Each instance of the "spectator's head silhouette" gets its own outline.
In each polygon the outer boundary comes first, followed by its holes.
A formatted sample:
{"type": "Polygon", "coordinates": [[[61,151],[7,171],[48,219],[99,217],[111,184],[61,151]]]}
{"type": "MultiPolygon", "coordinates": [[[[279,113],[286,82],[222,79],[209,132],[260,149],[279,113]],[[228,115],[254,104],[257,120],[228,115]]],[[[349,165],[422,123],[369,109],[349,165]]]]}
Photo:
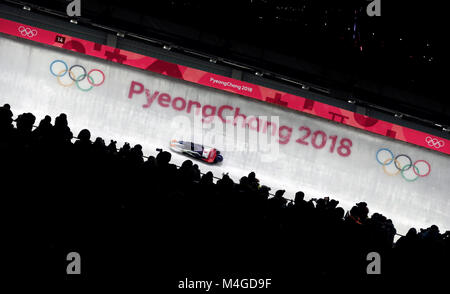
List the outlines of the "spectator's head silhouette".
{"type": "Polygon", "coordinates": [[[295,196],[294,200],[296,204],[298,204],[304,201],[304,196],[305,196],[304,192],[300,191],[296,193],[295,196]]]}
{"type": "Polygon", "coordinates": [[[111,140],[108,146],[107,145],[107,149],[110,154],[114,154],[117,153],[117,141],[111,140]]]}
{"type": "Polygon", "coordinates": [[[128,153],[131,149],[131,147],[129,143],[127,142],[125,142],[123,146],[120,149],[120,151],[124,153],[128,153]]]}
{"type": "Polygon", "coordinates": [[[99,145],[106,146],[104,141],[101,137],[97,137],[95,141],[94,140],[94,144],[99,145]]]}
{"type": "Polygon", "coordinates": [[[338,206],[339,202],[339,201],[332,199],[331,199],[328,205],[329,208],[332,209],[336,208],[338,206]]]}
{"type": "Polygon", "coordinates": [[[97,137],[93,144],[93,146],[97,149],[95,150],[100,151],[102,152],[106,151],[106,146],[104,141],[101,137],[97,137]]]}
{"type": "Polygon", "coordinates": [[[259,181],[256,177],[256,176],[255,172],[251,172],[247,175],[249,176],[247,177],[250,183],[259,183],[259,181]]]}
{"type": "Polygon", "coordinates": [[[249,182],[248,177],[245,176],[241,178],[240,181],[240,185],[244,188],[248,187],[249,186],[249,182]]]}
{"type": "Polygon", "coordinates": [[[190,160],[186,160],[182,163],[181,167],[182,169],[186,169],[194,167],[193,166],[193,162],[190,160]]]}
{"type": "Polygon", "coordinates": [[[34,115],[30,113],[25,113],[20,115],[19,115],[16,121],[17,126],[17,130],[23,133],[27,133],[31,132],[36,119],[34,115]]]}
{"type": "Polygon", "coordinates": [[[68,125],[67,117],[65,113],[61,113],[58,117],[55,118],[55,127],[67,127],[68,125]]]}
{"type": "Polygon", "coordinates": [[[223,174],[221,179],[219,179],[217,183],[219,187],[223,188],[222,189],[222,192],[230,192],[234,185],[234,183],[231,178],[230,178],[228,174],[223,174]]]}
{"type": "Polygon", "coordinates": [[[70,141],[72,139],[73,135],[68,126],[68,123],[66,114],[62,113],[57,117],[55,119],[53,130],[55,134],[55,139],[60,142],[64,142],[66,143],[70,141]]]}
{"type": "Polygon", "coordinates": [[[77,137],[78,137],[78,140],[82,142],[90,142],[91,135],[89,130],[85,129],[84,129],[80,131],[77,137]]]}
{"type": "Polygon", "coordinates": [[[143,155],[142,146],[139,144],[138,144],[134,146],[131,150],[135,155],[142,157],[143,155]]]}
{"type": "Polygon", "coordinates": [[[9,104],[5,104],[4,106],[0,107],[0,128],[8,128],[12,127],[12,119],[13,115],[10,109],[10,108],[9,104]]]}
{"type": "Polygon", "coordinates": [[[44,127],[48,127],[51,126],[51,117],[47,115],[40,121],[39,126],[40,128],[44,127]]]}
{"type": "Polygon", "coordinates": [[[417,230],[414,228],[410,228],[407,233],[406,236],[407,237],[409,238],[414,237],[417,235],[417,230]]]}
{"type": "Polygon", "coordinates": [[[152,168],[155,168],[157,165],[156,158],[153,156],[149,156],[145,162],[145,166],[152,168]]]}
{"type": "Polygon", "coordinates": [[[265,185],[262,185],[260,188],[261,191],[269,193],[269,192],[271,189],[271,188],[265,185]]]}
{"type": "Polygon", "coordinates": [[[277,190],[275,194],[275,197],[278,198],[282,198],[285,192],[285,190],[277,190]]]}
{"type": "Polygon", "coordinates": [[[213,177],[214,179],[213,173],[209,171],[210,172],[208,172],[202,176],[201,180],[200,181],[201,184],[213,184],[213,177]]]}
{"type": "Polygon", "coordinates": [[[156,159],[158,166],[163,167],[168,165],[171,159],[171,153],[170,153],[166,151],[162,151],[157,155],[156,159]]]}

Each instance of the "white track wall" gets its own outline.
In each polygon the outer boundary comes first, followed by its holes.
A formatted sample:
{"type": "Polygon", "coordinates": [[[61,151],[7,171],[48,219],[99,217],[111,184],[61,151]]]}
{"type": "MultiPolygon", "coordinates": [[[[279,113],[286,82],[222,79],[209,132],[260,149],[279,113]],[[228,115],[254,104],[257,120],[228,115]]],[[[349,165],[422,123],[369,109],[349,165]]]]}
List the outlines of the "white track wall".
{"type": "MultiPolygon", "coordinates": [[[[15,115],[25,112],[32,112],[37,118],[36,125],[47,114],[54,118],[61,113],[66,113],[74,136],[83,128],[90,129],[93,139],[99,135],[108,143],[109,139],[143,145],[145,155],[156,155],[155,148],[169,149],[169,141],[174,138],[189,139],[194,136],[195,140],[222,150],[224,161],[219,165],[209,165],[197,162],[203,172],[210,170],[219,177],[226,171],[236,180],[254,170],[262,184],[272,187],[272,191],[282,188],[286,190],[285,197],[292,198],[295,192],[301,190],[305,192],[308,199],[327,196],[340,201],[340,206],[349,209],[358,201],[367,202],[371,212],[379,212],[392,219],[399,233],[405,234],[409,227],[421,228],[436,224],[443,230],[450,230],[450,157],[445,155],[363,131],[257,101],[137,69],[89,57],[73,52],[43,46],[6,37],[0,37],[0,104],[9,103],[15,115]],[[79,90],[76,85],[64,87],[59,84],[57,78],[50,73],[50,65],[55,60],[64,60],[68,66],[81,65],[88,70],[101,69],[106,77],[104,84],[87,92],[79,90]],[[385,167],[378,163],[376,153],[381,148],[389,148],[394,155],[406,154],[414,161],[425,160],[432,166],[429,175],[410,182],[404,179],[400,173],[393,177],[386,174],[398,172],[393,162],[385,167]],[[262,122],[259,133],[256,129],[256,120],[251,121],[249,129],[241,127],[242,118],[235,127],[232,123],[223,123],[217,115],[221,109],[223,116],[235,116],[237,107],[242,115],[251,116],[274,117],[272,121],[276,123],[275,136],[270,135],[271,127],[264,134],[262,122]],[[209,124],[210,117],[201,125],[201,115],[195,115],[196,107],[194,101],[207,108],[203,110],[208,114],[215,112],[214,121],[209,124]],[[258,140],[270,138],[269,151],[253,150],[258,140]],[[310,129],[312,134],[319,131],[313,147],[312,136],[307,136],[303,144],[296,141],[307,135],[308,129],[298,130],[302,126],[310,129]],[[350,156],[343,156],[348,152],[344,146],[338,151],[344,137],[352,142],[350,156]],[[149,107],[142,107],[153,94],[156,98],[149,107]],[[321,149],[322,133],[328,139],[321,149]],[[280,137],[280,126],[285,126],[281,131],[282,144],[277,142],[280,137]],[[286,143],[289,133],[289,128],[293,128],[290,140],[286,143]],[[249,146],[250,150],[236,150],[244,146],[249,146]],[[186,110],[191,100],[191,111],[186,110]],[[134,92],[130,100],[130,87],[134,92]],[[170,102],[181,96],[174,104],[170,102]],[[160,98],[161,93],[169,94],[160,98]],[[188,123],[180,123],[188,119],[188,123]]],[[[390,155],[387,151],[380,151],[377,157],[380,161],[388,163],[390,155]]],[[[417,164],[417,172],[422,175],[428,172],[428,166],[422,162],[417,164]]],[[[180,164],[187,158],[173,153],[173,163],[180,164]]],[[[61,73],[65,66],[57,62],[52,67],[54,72],[61,73]]],[[[102,79],[98,72],[93,72],[91,82],[97,83],[102,79]]],[[[406,178],[414,179],[413,167],[404,172],[406,178]]],[[[410,162],[402,155],[396,164],[404,166],[410,162]]],[[[78,66],[72,72],[79,77],[82,72],[78,66]]],[[[63,83],[71,82],[67,75],[59,80],[63,83]]],[[[89,87],[85,79],[79,86],[89,87]]]]}

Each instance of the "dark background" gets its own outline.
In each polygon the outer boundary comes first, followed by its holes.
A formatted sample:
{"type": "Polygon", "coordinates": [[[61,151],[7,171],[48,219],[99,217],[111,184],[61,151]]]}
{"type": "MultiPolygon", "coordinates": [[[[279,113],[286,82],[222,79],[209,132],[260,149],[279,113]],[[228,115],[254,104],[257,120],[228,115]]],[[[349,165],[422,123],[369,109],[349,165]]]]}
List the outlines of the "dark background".
{"type": "MultiPolygon", "coordinates": [[[[447,24],[445,1],[416,1],[399,0],[393,1],[381,0],[381,17],[369,17],[365,10],[370,1],[364,0],[232,0],[222,1],[190,0],[148,1],[90,0],[82,2],[81,22],[101,24],[122,31],[158,39],[173,45],[188,48],[214,56],[231,60],[259,69],[263,72],[283,75],[290,78],[329,89],[331,96],[351,98],[363,104],[375,105],[445,126],[450,124],[450,104],[446,90],[445,40],[447,24]]],[[[13,1],[43,8],[65,14],[69,0],[29,0],[25,1],[13,1]]]]}

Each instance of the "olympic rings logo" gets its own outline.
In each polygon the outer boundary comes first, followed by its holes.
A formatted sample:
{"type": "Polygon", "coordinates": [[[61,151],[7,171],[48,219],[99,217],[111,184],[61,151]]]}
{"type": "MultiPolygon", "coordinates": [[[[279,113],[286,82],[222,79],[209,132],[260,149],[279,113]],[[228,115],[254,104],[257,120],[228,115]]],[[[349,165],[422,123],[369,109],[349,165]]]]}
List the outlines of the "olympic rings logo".
{"type": "Polygon", "coordinates": [[[19,32],[22,36],[32,38],[36,36],[37,36],[38,33],[37,30],[22,26],[21,25],[18,29],[19,32]]]}
{"type": "Polygon", "coordinates": [[[412,159],[406,154],[401,154],[394,156],[393,152],[387,148],[380,148],[376,154],[376,159],[379,164],[382,165],[384,171],[387,175],[394,176],[398,175],[400,173],[405,180],[409,182],[414,182],[419,178],[428,176],[431,172],[431,164],[424,160],[418,160],[413,163],[412,159]],[[392,165],[390,164],[395,163],[392,165]]]}
{"type": "Polygon", "coordinates": [[[78,65],[74,65],[69,68],[66,62],[59,60],[54,60],[50,65],[50,73],[56,77],[59,84],[64,87],[70,87],[76,84],[77,88],[82,91],[87,92],[91,90],[95,87],[99,87],[104,83],[106,78],[104,72],[98,69],[92,69],[88,73],[84,66],[78,65]],[[67,75],[65,74],[70,73],[67,75]]]}
{"type": "Polygon", "coordinates": [[[425,138],[425,142],[431,147],[433,147],[437,149],[441,148],[445,146],[445,142],[436,138],[433,138],[429,136],[425,138]]]}

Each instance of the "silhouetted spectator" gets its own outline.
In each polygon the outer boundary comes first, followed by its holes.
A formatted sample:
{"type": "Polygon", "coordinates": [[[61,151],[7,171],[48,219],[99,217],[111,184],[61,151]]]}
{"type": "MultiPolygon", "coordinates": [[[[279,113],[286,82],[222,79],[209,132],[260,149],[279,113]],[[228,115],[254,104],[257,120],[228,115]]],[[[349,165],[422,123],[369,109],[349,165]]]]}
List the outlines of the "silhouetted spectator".
{"type": "Polygon", "coordinates": [[[287,203],[287,201],[283,196],[285,192],[285,190],[277,190],[275,194],[275,196],[268,200],[270,206],[271,206],[275,209],[281,209],[285,207],[287,203]]]}
{"type": "Polygon", "coordinates": [[[33,131],[36,137],[41,138],[41,140],[49,140],[52,134],[53,130],[53,126],[51,123],[51,117],[47,115],[40,121],[40,122],[38,127],[33,131]]]}
{"type": "Polygon", "coordinates": [[[347,216],[348,221],[349,220],[353,220],[355,223],[360,224],[365,223],[365,222],[367,219],[369,211],[365,202],[360,202],[351,208],[350,212],[347,216]]]}
{"type": "Polygon", "coordinates": [[[125,142],[123,146],[120,148],[118,153],[120,157],[122,157],[124,159],[128,159],[130,155],[131,151],[131,147],[129,143],[127,142],[125,142]]]}
{"type": "Polygon", "coordinates": [[[13,113],[11,112],[9,104],[6,104],[1,107],[0,108],[0,135],[2,131],[3,132],[9,131],[13,129],[13,124],[12,126],[13,118],[13,113]]]}
{"type": "Polygon", "coordinates": [[[201,177],[201,173],[199,169],[199,166],[196,164],[193,165],[194,177],[194,181],[198,181],[196,182],[200,181],[201,177]]]}
{"type": "Polygon", "coordinates": [[[247,180],[248,178],[248,183],[251,187],[253,189],[257,189],[259,186],[259,181],[256,177],[255,172],[250,172],[248,175],[247,180]]]}
{"type": "Polygon", "coordinates": [[[200,184],[205,185],[212,185],[213,183],[213,176],[212,172],[207,172],[207,173],[203,175],[200,181],[200,184]]]}
{"type": "Polygon", "coordinates": [[[136,144],[130,151],[130,155],[129,153],[130,159],[130,161],[137,166],[142,163],[143,163],[143,154],[142,147],[140,144],[136,144]]]}
{"type": "Polygon", "coordinates": [[[19,115],[16,121],[16,126],[18,131],[23,135],[28,135],[28,137],[31,133],[36,119],[34,115],[30,113],[26,113],[19,115]]]}
{"type": "Polygon", "coordinates": [[[414,228],[410,228],[405,236],[403,236],[396,242],[395,247],[401,249],[410,247],[415,246],[415,245],[418,240],[417,230],[414,228]]]}
{"type": "Polygon", "coordinates": [[[145,167],[152,169],[157,167],[157,162],[155,157],[153,156],[149,156],[147,160],[144,163],[145,167]]]}
{"type": "Polygon", "coordinates": [[[161,151],[156,157],[156,159],[158,167],[164,167],[168,166],[169,163],[171,159],[171,155],[170,153],[166,151],[161,151]]]}
{"type": "Polygon", "coordinates": [[[117,141],[111,140],[109,145],[107,147],[108,153],[112,155],[118,154],[117,153],[117,141]]]}

